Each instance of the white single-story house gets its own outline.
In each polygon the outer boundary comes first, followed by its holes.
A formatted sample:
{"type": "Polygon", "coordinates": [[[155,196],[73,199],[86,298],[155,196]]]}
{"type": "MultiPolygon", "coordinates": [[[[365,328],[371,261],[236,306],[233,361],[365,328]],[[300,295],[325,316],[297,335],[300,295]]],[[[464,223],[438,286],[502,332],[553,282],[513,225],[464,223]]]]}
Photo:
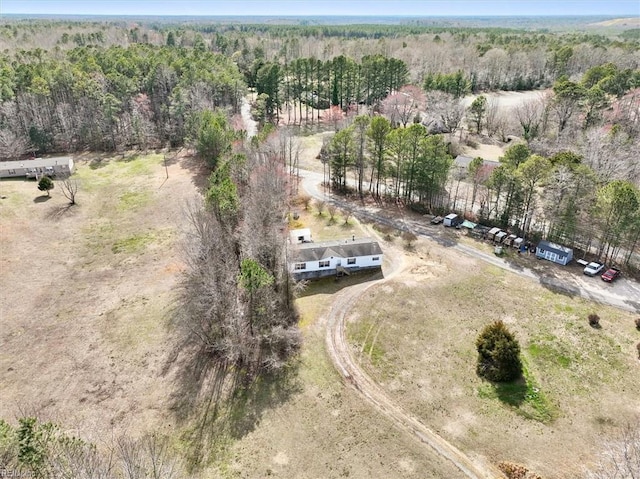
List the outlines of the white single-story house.
{"type": "Polygon", "coordinates": [[[22,177],[31,178],[39,178],[45,175],[49,176],[64,175],[68,175],[72,174],[75,168],[74,162],[71,157],[54,157],[50,158],[41,158],[22,160],[0,162],[0,178],[22,177]]]}
{"type": "Polygon", "coordinates": [[[289,265],[293,277],[298,280],[317,278],[335,275],[342,273],[347,274],[358,271],[372,269],[380,269],[382,265],[383,253],[378,243],[370,238],[352,238],[352,239],[314,243],[302,243],[293,248],[289,265]]]}
{"type": "Polygon", "coordinates": [[[563,265],[567,265],[573,258],[573,249],[547,241],[540,241],[536,248],[536,258],[545,259],[563,265]]]}
{"type": "Polygon", "coordinates": [[[301,229],[295,229],[290,231],[290,240],[292,244],[296,244],[307,243],[313,242],[311,232],[311,230],[307,228],[303,228],[301,229]]]}

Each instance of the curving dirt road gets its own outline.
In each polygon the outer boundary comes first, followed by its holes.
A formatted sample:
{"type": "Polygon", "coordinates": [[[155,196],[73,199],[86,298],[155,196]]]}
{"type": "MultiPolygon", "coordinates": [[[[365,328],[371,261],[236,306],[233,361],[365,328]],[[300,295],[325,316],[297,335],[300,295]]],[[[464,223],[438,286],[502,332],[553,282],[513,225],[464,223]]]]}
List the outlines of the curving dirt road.
{"type": "MultiPolygon", "coordinates": [[[[400,253],[387,250],[386,255],[393,257],[391,270],[385,270],[385,277],[379,280],[353,286],[337,293],[326,320],[326,341],[328,353],[334,365],[348,384],[356,390],[383,414],[401,429],[413,435],[424,444],[456,466],[468,478],[494,478],[505,477],[502,473],[490,464],[473,461],[465,454],[426,426],[390,399],[380,387],[359,367],[351,353],[351,349],[345,335],[345,324],[347,313],[355,302],[368,288],[389,280],[404,267],[404,256],[400,253]]],[[[546,285],[560,289],[567,289],[566,284],[554,284],[552,280],[542,278],[532,271],[524,268],[518,269],[500,259],[464,245],[455,243],[446,245],[462,252],[546,285]]],[[[362,208],[357,211],[356,216],[386,224],[404,230],[409,230],[421,235],[438,239],[434,231],[418,222],[387,218],[372,210],[362,208]]],[[[583,286],[576,286],[571,292],[596,301],[632,310],[637,308],[635,301],[629,301],[629,295],[617,296],[588,289],[583,286]]],[[[304,171],[303,187],[310,196],[340,205],[345,202],[328,197],[317,187],[323,178],[321,174],[304,171]]]]}
{"type": "MultiPolygon", "coordinates": [[[[499,471],[490,465],[474,463],[469,457],[407,412],[386,395],[382,389],[361,369],[355,361],[345,334],[346,328],[345,322],[348,311],[356,301],[368,288],[390,280],[404,268],[404,254],[387,250],[385,255],[394,259],[389,262],[391,269],[385,269],[382,279],[352,286],[335,294],[333,303],[326,319],[326,337],[327,351],[335,367],[349,385],[355,389],[383,414],[401,429],[413,435],[423,444],[429,447],[439,455],[447,459],[467,477],[473,479],[497,478],[504,477],[499,471]]],[[[327,199],[317,188],[313,180],[314,174],[307,174],[308,182],[303,185],[308,194],[317,198],[327,199]]]]}
{"type": "Polygon", "coordinates": [[[474,463],[471,459],[454,446],[438,435],[390,399],[378,385],[358,366],[351,353],[351,349],[345,335],[345,322],[347,313],[355,302],[368,288],[389,280],[404,267],[403,254],[392,254],[392,271],[385,271],[385,277],[379,280],[353,286],[345,289],[334,295],[334,300],[326,321],[326,341],[328,353],[334,365],[348,384],[356,390],[383,414],[401,429],[413,435],[424,444],[432,449],[439,455],[447,459],[457,467],[466,477],[475,479],[503,477],[501,473],[490,465],[482,465],[474,463]]]}

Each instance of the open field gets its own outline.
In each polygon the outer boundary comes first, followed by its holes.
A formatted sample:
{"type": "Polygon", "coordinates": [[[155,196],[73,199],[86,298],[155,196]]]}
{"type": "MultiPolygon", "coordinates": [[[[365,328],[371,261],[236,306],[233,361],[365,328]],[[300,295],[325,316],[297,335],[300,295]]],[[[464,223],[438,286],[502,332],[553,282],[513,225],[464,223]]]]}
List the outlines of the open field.
{"type": "Polygon", "coordinates": [[[76,206],[69,207],[58,186],[51,191],[51,199],[41,194],[33,181],[12,180],[0,182],[1,203],[0,310],[1,326],[0,381],[2,388],[0,417],[10,420],[26,414],[36,414],[44,420],[52,420],[90,439],[127,433],[134,436],[155,428],[169,428],[171,423],[166,392],[172,387],[171,373],[164,375],[168,354],[174,344],[167,326],[182,265],[178,245],[184,223],[182,212],[185,202],[195,194],[193,165],[186,159],[169,167],[169,180],[165,176],[162,154],[106,160],[80,159],[76,176],[80,184],[76,206]]]}
{"type": "MultiPolygon", "coordinates": [[[[377,414],[340,381],[325,353],[322,319],[336,290],[368,277],[349,278],[336,284],[333,279],[311,285],[298,300],[305,343],[300,357],[283,385],[265,383],[233,405],[220,407],[220,417],[208,423],[202,423],[206,401],[184,418],[177,415],[175,397],[180,395],[181,354],[176,355],[177,340],[170,319],[182,267],[180,243],[185,223],[183,212],[185,201],[195,197],[206,176],[189,157],[170,162],[167,180],[161,154],[113,159],[80,159],[77,174],[81,184],[76,206],[69,208],[57,185],[47,200],[33,182],[17,180],[0,182],[0,272],[0,342],[1,417],[14,423],[19,416],[32,415],[59,423],[65,431],[104,446],[122,434],[133,437],[152,431],[168,434],[189,459],[194,445],[188,442],[200,427],[210,426],[217,436],[213,441],[195,446],[207,448],[211,461],[203,465],[202,477],[247,478],[281,477],[287,478],[458,477],[449,464],[432,455],[377,414]]],[[[299,226],[311,227],[317,240],[367,233],[352,219],[346,226],[341,215],[332,224],[327,217],[300,209],[299,226]]]]}
{"type": "MultiPolygon", "coordinates": [[[[301,355],[283,384],[264,382],[231,405],[220,405],[218,416],[205,422],[206,396],[188,416],[178,415],[175,398],[180,396],[181,355],[170,319],[182,267],[180,243],[185,224],[184,202],[195,197],[207,176],[190,157],[170,161],[166,179],[162,154],[102,160],[88,158],[80,161],[77,175],[81,182],[77,206],[69,208],[57,186],[48,200],[31,181],[0,182],[0,290],[1,385],[0,417],[12,421],[28,413],[59,423],[67,431],[103,445],[120,434],[135,436],[154,430],[170,435],[188,459],[196,447],[208,449],[202,477],[284,478],[459,477],[457,472],[367,405],[353,390],[345,387],[326,355],[324,340],[325,316],[335,292],[356,282],[370,280],[366,275],[311,283],[297,299],[305,341],[301,355]],[[213,432],[204,443],[189,442],[207,426],[213,432]]],[[[421,240],[414,251],[405,251],[408,269],[385,285],[372,288],[351,313],[349,331],[360,360],[397,402],[463,451],[496,461],[509,460],[524,463],[550,478],[563,477],[597,452],[598,440],[627,417],[639,412],[635,384],[640,383],[634,343],[640,339],[629,314],[553,293],[528,281],[461,255],[430,241],[421,240]],[[496,317],[506,321],[521,341],[529,371],[530,387],[496,390],[475,377],[474,339],[482,326],[496,317]],[[602,330],[589,329],[585,318],[593,310],[602,316],[602,330]]],[[[310,227],[316,241],[354,235],[367,237],[371,230],[339,212],[334,220],[298,205],[299,218],[291,227],[310,227]]],[[[309,137],[304,161],[310,163],[320,136],[309,137]]]]}
{"type": "Polygon", "coordinates": [[[428,240],[421,240],[405,262],[409,266],[391,281],[370,289],[354,307],[348,319],[348,333],[360,361],[393,399],[464,452],[485,456],[495,463],[503,460],[523,463],[546,478],[564,478],[580,472],[582,465],[589,463],[602,445],[602,438],[612,434],[614,428],[640,412],[636,385],[640,383],[640,367],[635,346],[640,337],[633,324],[635,315],[552,292],[528,280],[471,258],[456,254],[428,240]],[[496,319],[503,320],[520,341],[527,370],[527,384],[497,388],[479,379],[475,373],[475,339],[483,326],[496,319]],[[602,329],[590,328],[586,318],[593,311],[601,316],[602,329]]]}

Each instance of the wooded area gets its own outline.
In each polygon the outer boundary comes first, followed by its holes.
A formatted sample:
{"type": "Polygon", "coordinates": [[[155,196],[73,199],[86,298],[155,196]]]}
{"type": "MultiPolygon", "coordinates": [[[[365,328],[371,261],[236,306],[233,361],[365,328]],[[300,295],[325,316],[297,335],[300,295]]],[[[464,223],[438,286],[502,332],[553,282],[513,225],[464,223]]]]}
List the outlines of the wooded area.
{"type": "MultiPolygon", "coordinates": [[[[0,160],[13,160],[60,153],[174,150],[184,147],[211,173],[199,199],[186,210],[190,225],[185,243],[184,274],[174,318],[183,334],[180,356],[189,369],[183,376],[204,388],[206,364],[215,363],[224,377],[233,376],[241,396],[260,378],[284,371],[302,345],[292,281],[289,275],[286,223],[298,185],[298,136],[329,131],[319,155],[330,191],[361,201],[387,202],[425,213],[441,214],[455,211],[469,219],[506,228],[533,241],[545,237],[606,261],[639,270],[638,247],[640,240],[640,41],[637,30],[607,34],[567,33],[500,28],[433,27],[416,23],[404,25],[306,25],[224,24],[115,21],[95,22],[13,20],[0,24],[0,160]],[[476,156],[466,167],[456,164],[455,157],[478,143],[506,148],[498,163],[476,156]],[[539,91],[537,97],[505,111],[490,97],[493,91],[539,91]],[[237,115],[247,100],[261,131],[249,141],[237,115]]],[[[74,476],[95,465],[95,451],[83,443],[70,441],[51,426],[24,417],[17,428],[0,421],[0,441],[15,458],[3,464],[74,476]],[[58,450],[32,449],[30,436],[56,439],[52,444],[82,461],[54,462],[58,450]]],[[[166,443],[152,436],[138,442],[119,441],[111,472],[117,476],[166,454],[166,443]]],[[[171,471],[161,477],[187,477],[170,453],[171,471]]],[[[55,183],[44,176],[39,187],[48,194],[55,183]]]]}

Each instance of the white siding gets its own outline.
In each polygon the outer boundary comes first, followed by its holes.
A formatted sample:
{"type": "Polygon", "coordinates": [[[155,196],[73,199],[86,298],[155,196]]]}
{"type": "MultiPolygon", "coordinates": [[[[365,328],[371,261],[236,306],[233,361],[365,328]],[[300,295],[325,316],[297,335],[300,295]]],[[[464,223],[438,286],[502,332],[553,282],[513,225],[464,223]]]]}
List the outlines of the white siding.
{"type": "Polygon", "coordinates": [[[296,269],[296,265],[301,263],[295,263],[291,264],[290,271],[294,272],[311,272],[318,271],[335,270],[338,265],[347,268],[352,268],[356,267],[360,268],[364,268],[382,265],[383,254],[376,255],[355,257],[355,264],[348,264],[348,258],[339,258],[335,257],[331,258],[327,258],[317,261],[315,260],[306,262],[306,267],[302,269],[296,269]],[[329,261],[329,267],[320,267],[320,262],[329,261]]]}

